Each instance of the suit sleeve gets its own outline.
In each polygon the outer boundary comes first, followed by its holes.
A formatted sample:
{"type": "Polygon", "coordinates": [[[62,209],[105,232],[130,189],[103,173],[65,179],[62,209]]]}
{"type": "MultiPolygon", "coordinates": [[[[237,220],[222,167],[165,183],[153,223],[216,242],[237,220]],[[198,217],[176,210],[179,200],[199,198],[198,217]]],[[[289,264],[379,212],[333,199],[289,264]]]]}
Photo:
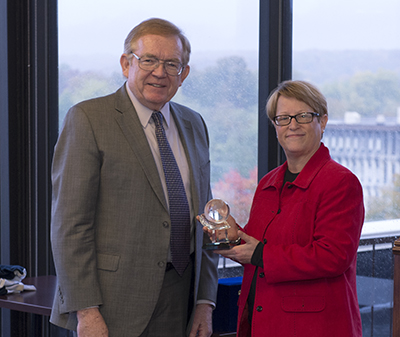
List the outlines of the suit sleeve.
{"type": "MultiPolygon", "coordinates": [[[[218,279],[218,267],[219,255],[214,253],[209,250],[202,250],[202,263],[199,283],[198,300],[205,300],[212,301],[215,305],[217,301],[218,279]]],[[[210,242],[209,236],[202,232],[203,236],[203,242],[210,242]]],[[[208,201],[212,199],[211,188],[208,201]]]]}
{"type": "MultiPolygon", "coordinates": [[[[202,257],[201,262],[201,269],[199,277],[199,285],[198,289],[197,300],[206,300],[216,303],[218,284],[218,268],[219,255],[215,254],[211,251],[203,250],[202,246],[196,248],[201,250],[202,257]]],[[[204,141],[204,155],[207,160],[203,164],[200,168],[202,178],[200,182],[201,186],[199,214],[203,212],[205,204],[212,199],[212,195],[210,179],[209,141],[208,131],[205,123],[199,114],[201,121],[201,125],[198,137],[195,139],[201,139],[201,145],[204,141]]],[[[198,235],[202,235],[202,243],[211,241],[208,236],[202,230],[201,225],[197,223],[199,227],[198,235]]],[[[196,141],[197,148],[201,148],[198,141],[196,141]]]]}
{"type": "Polygon", "coordinates": [[[61,305],[60,312],[64,313],[76,311],[80,309],[101,304],[102,300],[97,277],[95,241],[95,228],[94,228],[101,161],[101,157],[97,148],[95,138],[89,121],[84,111],[79,106],[71,108],[67,115],[55,151],[52,169],[53,197],[52,204],[51,241],[59,287],[57,295],[61,297],[61,305]]]}

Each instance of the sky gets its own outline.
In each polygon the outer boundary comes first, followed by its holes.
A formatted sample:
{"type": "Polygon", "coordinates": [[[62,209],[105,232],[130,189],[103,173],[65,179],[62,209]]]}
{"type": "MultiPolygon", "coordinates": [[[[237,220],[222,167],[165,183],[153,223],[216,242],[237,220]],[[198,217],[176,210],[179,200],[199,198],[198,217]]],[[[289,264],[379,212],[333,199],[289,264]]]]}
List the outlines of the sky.
{"type": "Polygon", "coordinates": [[[64,40],[73,50],[83,43],[78,37],[91,33],[94,35],[92,41],[85,41],[90,45],[94,45],[95,41],[101,36],[108,41],[110,47],[121,48],[123,40],[129,31],[138,23],[151,17],[160,17],[171,21],[179,26],[188,36],[190,40],[197,35],[202,34],[202,39],[193,45],[193,49],[220,49],[237,43],[237,39],[241,39],[243,44],[250,46],[258,41],[256,36],[246,36],[247,33],[251,33],[258,28],[258,0],[204,0],[200,1],[188,0],[176,0],[172,1],[158,0],[147,1],[117,0],[110,1],[92,0],[59,0],[59,19],[60,41],[64,40]]]}
{"type": "MultiPolygon", "coordinates": [[[[123,43],[127,34],[136,24],[150,17],[160,17],[172,21],[182,29],[192,43],[192,63],[197,60],[212,60],[224,54],[232,54],[243,55],[251,63],[257,64],[259,15],[259,0],[176,0],[172,1],[158,0],[147,1],[117,0],[110,1],[92,0],[59,0],[59,45],[60,63],[68,61],[78,68],[119,67],[119,58],[123,50],[123,43]]],[[[293,50],[298,51],[312,49],[335,50],[361,49],[366,50],[375,49],[400,49],[400,0],[293,0],[294,33],[293,50]]]]}
{"type": "Polygon", "coordinates": [[[181,28],[192,44],[192,58],[197,56],[214,58],[214,54],[236,51],[239,53],[243,50],[257,52],[258,44],[258,0],[209,0],[195,1],[189,0],[167,1],[163,0],[139,1],[115,0],[111,1],[87,0],[59,0],[59,44],[60,62],[66,57],[72,56],[83,59],[87,56],[97,54],[96,58],[111,59],[118,61],[123,51],[123,43],[126,36],[133,27],[142,21],[152,17],[160,17],[171,21],[181,28]]]}
{"type": "Polygon", "coordinates": [[[375,49],[400,49],[400,0],[394,0],[300,0],[293,0],[294,8],[294,50],[320,49],[329,50],[360,49],[364,50],[375,49]]]}

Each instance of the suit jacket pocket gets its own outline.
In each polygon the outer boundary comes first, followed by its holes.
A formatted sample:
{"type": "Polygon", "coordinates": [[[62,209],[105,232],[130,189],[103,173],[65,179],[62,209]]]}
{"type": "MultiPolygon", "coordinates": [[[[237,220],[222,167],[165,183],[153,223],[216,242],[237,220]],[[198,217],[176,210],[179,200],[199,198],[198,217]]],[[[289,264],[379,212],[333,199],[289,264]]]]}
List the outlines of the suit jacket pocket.
{"type": "Polygon", "coordinates": [[[117,271],[118,269],[119,264],[120,256],[111,255],[98,253],[97,256],[97,268],[101,270],[112,271],[117,271]]]}
{"type": "Polygon", "coordinates": [[[281,306],[284,312],[321,312],[325,307],[325,297],[321,296],[288,296],[282,298],[281,306]]]}

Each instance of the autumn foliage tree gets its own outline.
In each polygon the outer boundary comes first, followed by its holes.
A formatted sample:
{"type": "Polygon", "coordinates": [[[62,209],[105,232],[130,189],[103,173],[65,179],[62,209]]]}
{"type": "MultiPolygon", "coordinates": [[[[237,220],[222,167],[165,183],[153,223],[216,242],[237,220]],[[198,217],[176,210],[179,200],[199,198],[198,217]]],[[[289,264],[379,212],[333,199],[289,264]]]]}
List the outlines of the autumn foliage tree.
{"type": "Polygon", "coordinates": [[[217,182],[213,185],[213,192],[214,198],[219,198],[225,200],[230,206],[232,215],[238,224],[243,225],[247,223],[253,197],[257,184],[257,166],[249,173],[249,177],[243,177],[236,169],[232,169],[223,175],[222,179],[217,182]]]}

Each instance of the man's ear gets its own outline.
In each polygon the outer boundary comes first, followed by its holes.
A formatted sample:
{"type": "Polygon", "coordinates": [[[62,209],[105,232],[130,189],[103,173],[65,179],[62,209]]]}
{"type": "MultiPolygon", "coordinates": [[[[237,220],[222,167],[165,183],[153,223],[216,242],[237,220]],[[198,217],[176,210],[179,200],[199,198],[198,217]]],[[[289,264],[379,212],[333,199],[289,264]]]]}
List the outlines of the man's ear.
{"type": "Polygon", "coordinates": [[[130,63],[127,55],[125,53],[121,55],[120,62],[122,70],[123,75],[127,78],[129,73],[130,63]]]}
{"type": "Polygon", "coordinates": [[[181,77],[181,81],[180,85],[182,85],[182,84],[189,74],[190,72],[190,67],[188,64],[183,70],[180,76],[181,77]]]}

